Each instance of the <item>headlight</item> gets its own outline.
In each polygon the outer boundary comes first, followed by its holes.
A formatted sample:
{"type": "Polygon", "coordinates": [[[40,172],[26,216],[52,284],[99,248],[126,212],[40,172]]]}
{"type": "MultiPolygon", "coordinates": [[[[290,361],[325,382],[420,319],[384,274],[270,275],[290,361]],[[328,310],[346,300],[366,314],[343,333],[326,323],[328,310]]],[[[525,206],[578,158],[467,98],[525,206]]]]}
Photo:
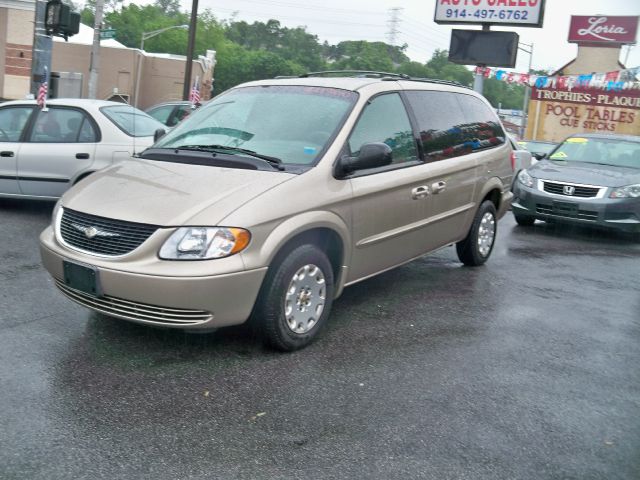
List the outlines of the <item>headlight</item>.
{"type": "Polygon", "coordinates": [[[521,170],[518,175],[518,180],[524,185],[528,187],[533,187],[534,183],[534,180],[532,176],[528,174],[527,170],[521,170]]]}
{"type": "Polygon", "coordinates": [[[622,187],[614,188],[610,194],[610,198],[640,198],[640,184],[636,184],[622,187]]]}
{"type": "Polygon", "coordinates": [[[159,254],[160,258],[168,260],[197,260],[223,258],[239,252],[246,248],[250,240],[250,233],[246,230],[238,228],[214,227],[183,227],[176,230],[161,248],[159,254]]]}

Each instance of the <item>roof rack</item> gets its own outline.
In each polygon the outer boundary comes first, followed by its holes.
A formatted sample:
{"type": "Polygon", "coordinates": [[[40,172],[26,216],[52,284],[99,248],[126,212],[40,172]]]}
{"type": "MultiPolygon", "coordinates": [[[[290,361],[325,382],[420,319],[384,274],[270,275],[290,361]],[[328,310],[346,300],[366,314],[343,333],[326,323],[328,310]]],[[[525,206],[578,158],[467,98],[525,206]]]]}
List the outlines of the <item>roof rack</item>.
{"type": "Polygon", "coordinates": [[[410,79],[409,75],[394,73],[373,71],[359,70],[333,70],[331,71],[327,71],[311,72],[299,75],[299,78],[330,76],[337,74],[348,76],[368,78],[395,78],[410,79]]]}
{"type": "Polygon", "coordinates": [[[365,78],[377,78],[385,81],[406,80],[455,86],[470,89],[472,88],[455,81],[416,77],[412,77],[405,74],[373,71],[357,70],[330,70],[328,71],[322,71],[305,73],[298,76],[279,76],[275,78],[304,78],[330,76],[345,76],[365,78]]]}
{"type": "Polygon", "coordinates": [[[415,81],[429,83],[441,84],[455,86],[469,89],[473,89],[470,87],[462,84],[456,81],[445,80],[439,79],[424,78],[418,77],[410,77],[409,80],[415,81]]]}

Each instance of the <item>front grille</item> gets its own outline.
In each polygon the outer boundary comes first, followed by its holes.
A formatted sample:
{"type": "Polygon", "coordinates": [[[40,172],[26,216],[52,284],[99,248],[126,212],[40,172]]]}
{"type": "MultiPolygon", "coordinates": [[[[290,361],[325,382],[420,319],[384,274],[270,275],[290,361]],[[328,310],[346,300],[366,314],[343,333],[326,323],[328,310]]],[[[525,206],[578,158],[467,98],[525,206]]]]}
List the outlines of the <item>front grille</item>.
{"type": "Polygon", "coordinates": [[[197,325],[211,320],[213,316],[210,312],[190,309],[179,309],[134,302],[111,296],[96,297],[71,288],[59,280],[55,280],[56,285],[66,297],[86,307],[103,313],[128,319],[166,325],[197,325]]]}
{"type": "Polygon", "coordinates": [[[90,253],[108,256],[116,256],[123,255],[132,251],[143,243],[159,227],[152,225],[129,222],[106,218],[87,214],[64,208],[60,224],[60,232],[63,240],[69,245],[90,253]]]}
{"type": "Polygon", "coordinates": [[[575,189],[574,193],[570,196],[584,198],[592,198],[597,196],[599,192],[600,188],[596,187],[589,187],[579,186],[571,184],[557,183],[544,181],[544,191],[552,194],[569,196],[564,193],[564,186],[570,186],[575,189]]]}
{"type": "Polygon", "coordinates": [[[536,212],[540,214],[563,218],[570,218],[588,221],[598,221],[598,212],[596,211],[583,210],[578,208],[577,204],[556,204],[552,205],[546,204],[536,204],[536,212]]]}

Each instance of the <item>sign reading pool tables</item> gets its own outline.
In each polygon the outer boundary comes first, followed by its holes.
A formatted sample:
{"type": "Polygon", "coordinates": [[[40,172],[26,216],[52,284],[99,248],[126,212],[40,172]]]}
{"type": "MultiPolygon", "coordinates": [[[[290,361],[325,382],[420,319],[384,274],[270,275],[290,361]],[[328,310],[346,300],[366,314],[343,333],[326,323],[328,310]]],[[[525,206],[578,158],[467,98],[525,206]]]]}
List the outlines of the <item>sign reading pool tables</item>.
{"type": "Polygon", "coordinates": [[[511,25],[523,27],[542,27],[545,0],[436,0],[436,5],[434,21],[440,24],[490,24],[511,25]]]}

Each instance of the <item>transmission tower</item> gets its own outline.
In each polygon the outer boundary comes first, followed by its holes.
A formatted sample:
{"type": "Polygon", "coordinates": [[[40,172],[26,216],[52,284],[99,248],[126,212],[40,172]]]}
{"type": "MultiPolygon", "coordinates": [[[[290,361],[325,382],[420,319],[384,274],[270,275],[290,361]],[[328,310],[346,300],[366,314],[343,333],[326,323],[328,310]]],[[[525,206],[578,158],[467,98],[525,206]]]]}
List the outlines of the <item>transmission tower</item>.
{"type": "Polygon", "coordinates": [[[403,9],[404,8],[399,7],[389,8],[389,18],[386,23],[387,23],[388,29],[386,36],[390,45],[396,46],[398,34],[400,33],[399,29],[400,19],[400,15],[403,9]]]}

